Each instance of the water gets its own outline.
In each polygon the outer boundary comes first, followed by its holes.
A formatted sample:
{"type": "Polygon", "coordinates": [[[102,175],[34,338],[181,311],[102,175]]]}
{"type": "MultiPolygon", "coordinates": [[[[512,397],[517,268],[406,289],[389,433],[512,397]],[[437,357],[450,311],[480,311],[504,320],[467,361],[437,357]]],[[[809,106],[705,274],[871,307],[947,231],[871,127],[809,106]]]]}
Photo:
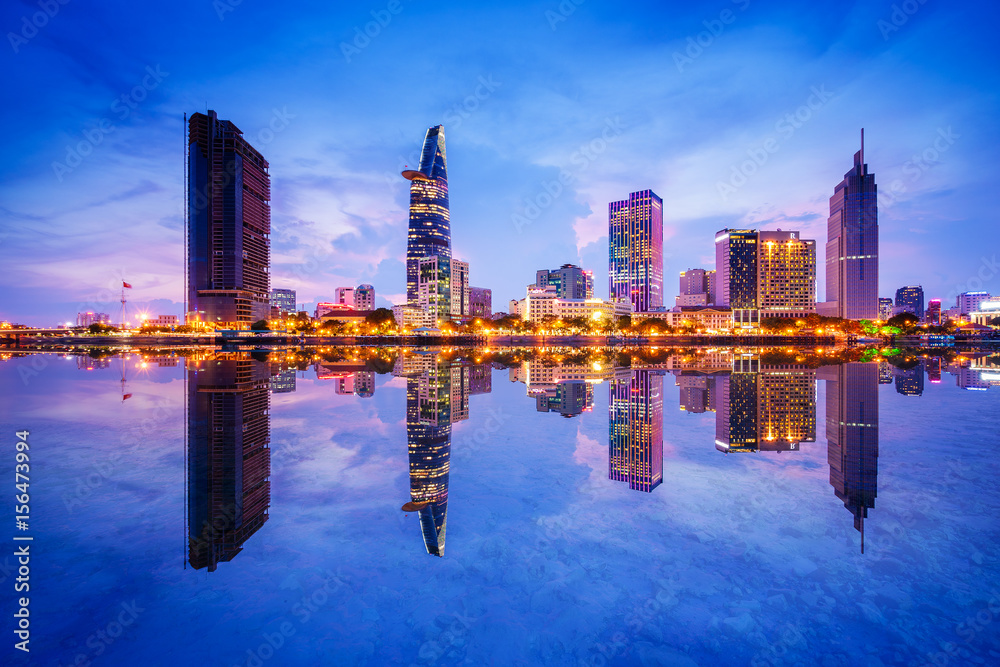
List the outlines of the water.
{"type": "MultiPolygon", "coordinates": [[[[9,534],[30,536],[31,664],[212,665],[430,665],[997,664],[1000,660],[1000,581],[998,577],[998,378],[995,358],[916,358],[898,365],[856,362],[826,366],[811,358],[726,352],[660,354],[653,365],[614,356],[560,352],[521,362],[511,356],[332,351],[309,356],[202,354],[196,358],[31,356],[0,361],[8,462],[13,467],[15,430],[30,430],[30,531],[16,531],[11,488],[4,511],[9,534]]],[[[12,649],[15,558],[1,559],[7,664],[26,664],[24,653],[12,649]]]]}

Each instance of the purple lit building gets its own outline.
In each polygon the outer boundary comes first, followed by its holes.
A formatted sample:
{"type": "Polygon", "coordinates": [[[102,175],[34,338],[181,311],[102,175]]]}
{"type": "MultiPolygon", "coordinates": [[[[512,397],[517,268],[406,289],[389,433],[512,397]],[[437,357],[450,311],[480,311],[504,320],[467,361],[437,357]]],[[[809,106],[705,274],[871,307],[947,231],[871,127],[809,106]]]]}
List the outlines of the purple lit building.
{"type": "Polygon", "coordinates": [[[843,181],[836,186],[834,194],[830,199],[830,215],[828,219],[828,239],[826,249],[826,298],[829,314],[848,319],[877,319],[879,314],[878,294],[879,274],[878,252],[877,191],[874,174],[868,173],[868,166],[864,162],[864,132],[862,129],[861,150],[854,155],[854,167],[846,173],[843,181]]]}
{"type": "Polygon", "coordinates": [[[662,430],[663,410],[663,375],[647,370],[635,370],[629,380],[616,380],[610,384],[609,427],[609,479],[627,482],[630,489],[650,492],[662,483],[663,465],[663,434],[662,430]]]}
{"type": "Polygon", "coordinates": [[[663,306],[663,228],[662,199],[650,190],[630,193],[628,199],[609,203],[609,268],[610,298],[631,301],[634,312],[644,312],[663,306]]]}

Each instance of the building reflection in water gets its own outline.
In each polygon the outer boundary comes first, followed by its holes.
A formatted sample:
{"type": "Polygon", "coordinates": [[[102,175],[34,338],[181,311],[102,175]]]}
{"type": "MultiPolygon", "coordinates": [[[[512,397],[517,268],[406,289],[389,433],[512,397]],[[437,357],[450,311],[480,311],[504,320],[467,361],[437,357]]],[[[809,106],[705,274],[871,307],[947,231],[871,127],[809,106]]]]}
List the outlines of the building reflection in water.
{"type": "Polygon", "coordinates": [[[229,562],[241,551],[245,542],[267,522],[270,499],[269,398],[272,365],[237,353],[222,354],[205,359],[188,359],[186,373],[187,397],[187,484],[188,562],[196,569],[215,570],[219,562],[229,562]]]}
{"type": "Polygon", "coordinates": [[[632,370],[629,377],[614,379],[610,385],[609,418],[609,479],[628,483],[629,489],[650,492],[663,482],[663,370],[632,370]]]}
{"type": "Polygon", "coordinates": [[[440,359],[433,352],[399,356],[392,374],[407,378],[406,409],[410,488],[410,502],[404,505],[404,510],[418,512],[424,544],[428,554],[443,557],[446,538],[452,423],[469,419],[469,395],[490,393],[492,369],[489,364],[474,365],[440,359]]]}
{"type": "Polygon", "coordinates": [[[893,371],[895,386],[897,393],[910,396],[921,396],[924,390],[924,361],[921,360],[913,366],[908,368],[902,368],[894,367],[893,371]]]}
{"type": "Polygon", "coordinates": [[[864,520],[868,515],[868,510],[874,508],[877,489],[877,465],[879,438],[879,368],[877,364],[865,363],[847,363],[820,369],[820,378],[826,380],[826,435],[828,443],[828,461],[830,468],[830,482],[837,496],[854,517],[854,526],[861,534],[861,551],[864,552],[864,520]]]}

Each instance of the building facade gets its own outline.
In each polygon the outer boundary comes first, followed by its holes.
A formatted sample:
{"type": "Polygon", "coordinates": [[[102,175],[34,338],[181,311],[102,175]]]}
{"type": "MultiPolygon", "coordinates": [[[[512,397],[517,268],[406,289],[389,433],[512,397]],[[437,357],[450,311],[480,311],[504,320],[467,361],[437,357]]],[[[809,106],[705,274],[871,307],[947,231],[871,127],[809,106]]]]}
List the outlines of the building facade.
{"type": "Polygon", "coordinates": [[[757,265],[757,232],[753,230],[736,230],[727,228],[716,233],[715,243],[717,279],[715,301],[716,306],[727,307],[732,310],[734,323],[738,326],[756,326],[759,322],[757,311],[757,292],[758,288],[757,265]]]}
{"type": "Polygon", "coordinates": [[[635,370],[628,379],[617,380],[610,383],[609,418],[609,479],[627,483],[630,489],[646,492],[652,491],[663,482],[663,373],[647,370],[635,370]]]}
{"type": "Polygon", "coordinates": [[[485,288],[469,287],[469,313],[470,317],[484,319],[492,317],[492,290],[485,288]]]}
{"type": "Polygon", "coordinates": [[[893,299],[886,297],[879,297],[878,302],[879,314],[878,319],[885,321],[892,317],[893,311],[893,299]]]}
{"type": "Polygon", "coordinates": [[[877,216],[877,190],[874,174],[868,172],[868,165],[864,163],[864,133],[862,129],[861,150],[854,155],[854,166],[837,186],[829,202],[828,237],[826,248],[826,302],[835,304],[836,316],[853,320],[878,318],[879,251],[879,232],[877,216]]]}
{"type": "Polygon", "coordinates": [[[760,318],[799,318],[815,313],[816,293],[816,241],[800,239],[797,231],[758,231],[757,256],[757,307],[760,312],[760,318]]]}
{"type": "Polygon", "coordinates": [[[680,273],[678,294],[675,305],[680,306],[698,306],[715,305],[716,270],[689,269],[680,273]]]}
{"type": "Polygon", "coordinates": [[[338,287],[335,291],[335,297],[334,302],[338,304],[353,308],[355,307],[355,288],[351,287],[338,287]]]}
{"type": "Polygon", "coordinates": [[[244,139],[241,131],[231,121],[221,120],[213,110],[206,114],[196,113],[189,117],[186,182],[188,249],[187,280],[187,323],[198,322],[221,328],[248,328],[250,323],[270,316],[270,289],[269,280],[270,258],[270,180],[267,160],[244,139]]]}
{"type": "Polygon", "coordinates": [[[663,307],[663,222],[662,199],[650,190],[630,193],[628,199],[609,203],[609,292],[611,300],[627,300],[632,304],[634,312],[642,312],[663,307]]]}
{"type": "Polygon", "coordinates": [[[94,324],[110,325],[110,315],[106,313],[85,312],[87,313],[78,313],[77,318],[77,326],[84,327],[88,327],[94,324]]]}
{"type": "Polygon", "coordinates": [[[354,297],[355,307],[359,310],[370,311],[375,310],[375,291],[373,286],[369,284],[360,284],[354,290],[354,297]]]}

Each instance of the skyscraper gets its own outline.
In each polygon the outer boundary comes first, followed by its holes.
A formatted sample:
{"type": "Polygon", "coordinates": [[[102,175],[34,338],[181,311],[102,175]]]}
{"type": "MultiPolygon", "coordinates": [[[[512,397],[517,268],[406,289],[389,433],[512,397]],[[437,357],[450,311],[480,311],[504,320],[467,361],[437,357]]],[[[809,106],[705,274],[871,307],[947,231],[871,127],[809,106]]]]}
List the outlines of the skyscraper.
{"type": "Polygon", "coordinates": [[[420,260],[437,255],[440,259],[437,265],[439,287],[436,291],[438,304],[441,311],[446,312],[450,309],[451,297],[450,271],[451,249],[451,236],[444,126],[438,125],[427,129],[418,168],[405,170],[402,175],[410,181],[410,207],[407,252],[407,303],[412,306],[419,305],[420,260]]]}
{"type": "Polygon", "coordinates": [[[187,322],[207,322],[219,327],[246,328],[255,321],[268,318],[270,314],[269,271],[270,257],[270,183],[267,160],[244,139],[241,131],[231,121],[219,120],[216,112],[196,113],[189,118],[186,181],[187,218],[187,322]]]}
{"type": "Polygon", "coordinates": [[[375,291],[373,286],[369,284],[362,284],[355,287],[354,293],[355,309],[365,311],[375,309],[375,291]]]}
{"type": "Polygon", "coordinates": [[[909,312],[922,321],[925,315],[924,306],[924,294],[922,286],[908,286],[897,289],[895,296],[895,307],[897,314],[905,312],[909,312]]]}
{"type": "Polygon", "coordinates": [[[271,290],[270,295],[270,304],[272,308],[276,308],[278,317],[290,314],[295,314],[296,310],[296,291],[289,289],[276,288],[271,290]]]}
{"type": "Polygon", "coordinates": [[[893,298],[881,297],[878,299],[879,319],[885,321],[892,317],[893,303],[893,298]]]}
{"type": "Polygon", "coordinates": [[[629,379],[610,382],[609,425],[609,479],[627,482],[630,489],[650,492],[662,482],[663,466],[663,399],[662,395],[663,375],[649,370],[635,370],[629,379]]]}
{"type": "Polygon", "coordinates": [[[661,198],[650,190],[630,193],[628,199],[609,203],[609,278],[611,299],[632,302],[634,312],[643,312],[663,306],[663,219],[661,198]]]}
{"type": "Polygon", "coordinates": [[[759,320],[757,310],[758,279],[757,274],[757,232],[753,230],[724,229],[717,232],[715,240],[716,258],[716,288],[715,305],[732,308],[735,325],[755,325],[759,320]]]}
{"type": "Polygon", "coordinates": [[[843,181],[836,186],[834,194],[830,199],[830,215],[828,219],[828,239],[826,249],[826,301],[837,304],[831,311],[838,317],[857,320],[878,318],[879,246],[877,212],[877,191],[874,174],[868,173],[868,165],[864,163],[864,132],[862,128],[861,139],[861,150],[854,155],[854,167],[845,174],[843,181]]]}

